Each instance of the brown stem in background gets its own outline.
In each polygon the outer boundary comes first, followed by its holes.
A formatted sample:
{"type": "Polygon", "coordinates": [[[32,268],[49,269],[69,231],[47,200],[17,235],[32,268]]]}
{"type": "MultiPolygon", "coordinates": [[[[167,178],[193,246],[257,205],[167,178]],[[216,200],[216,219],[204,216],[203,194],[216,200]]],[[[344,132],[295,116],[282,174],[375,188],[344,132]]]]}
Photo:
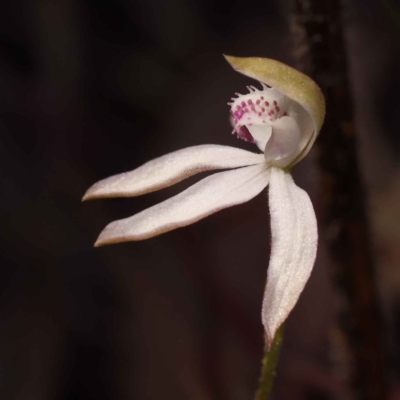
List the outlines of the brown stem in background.
{"type": "Polygon", "coordinates": [[[325,94],[327,102],[327,115],[323,129],[316,143],[321,176],[320,193],[323,208],[319,219],[323,239],[327,241],[334,263],[335,287],[341,297],[341,308],[338,312],[337,330],[343,343],[349,369],[350,390],[353,398],[371,400],[385,400],[386,396],[381,338],[381,321],[375,284],[368,223],[365,205],[366,196],[358,166],[356,148],[357,142],[352,103],[347,74],[346,54],[343,39],[343,31],[340,0],[293,0],[292,26],[295,35],[297,55],[301,64],[299,67],[319,84],[325,94]]]}

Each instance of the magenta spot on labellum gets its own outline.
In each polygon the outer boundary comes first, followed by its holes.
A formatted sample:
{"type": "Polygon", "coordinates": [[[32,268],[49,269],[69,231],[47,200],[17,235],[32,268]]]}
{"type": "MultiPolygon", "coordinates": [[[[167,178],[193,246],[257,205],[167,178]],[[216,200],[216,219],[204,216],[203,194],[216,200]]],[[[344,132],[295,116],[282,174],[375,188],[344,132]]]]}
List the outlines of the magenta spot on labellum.
{"type": "Polygon", "coordinates": [[[265,108],[262,108],[262,112],[265,112],[265,108]]]}
{"type": "Polygon", "coordinates": [[[277,101],[274,100],[273,103],[276,107],[277,104],[277,101]]]}
{"type": "Polygon", "coordinates": [[[260,104],[260,100],[257,100],[256,103],[258,106],[260,104]]]}
{"type": "Polygon", "coordinates": [[[269,102],[267,101],[266,100],[264,104],[268,107],[269,106],[269,102]]]}
{"type": "Polygon", "coordinates": [[[236,128],[237,137],[244,140],[248,142],[254,142],[254,139],[246,126],[242,126],[238,128],[236,128]]]}
{"type": "Polygon", "coordinates": [[[285,112],[284,111],[283,116],[287,116],[287,112],[285,112]]]}
{"type": "Polygon", "coordinates": [[[248,105],[252,105],[252,100],[248,100],[247,104],[248,102],[248,105]]]}
{"type": "Polygon", "coordinates": [[[264,96],[261,96],[261,100],[264,100],[264,96]]]}
{"type": "Polygon", "coordinates": [[[251,109],[254,113],[255,111],[255,107],[253,106],[252,105],[251,109]]]}
{"type": "Polygon", "coordinates": [[[276,112],[273,110],[271,110],[271,114],[274,114],[276,112]]]}
{"type": "Polygon", "coordinates": [[[258,116],[261,116],[263,114],[260,112],[259,111],[258,116]]]}
{"type": "Polygon", "coordinates": [[[276,106],[276,111],[279,112],[280,110],[279,106],[276,106]]]}
{"type": "Polygon", "coordinates": [[[244,101],[241,103],[242,107],[245,107],[246,105],[246,103],[244,101]]]}

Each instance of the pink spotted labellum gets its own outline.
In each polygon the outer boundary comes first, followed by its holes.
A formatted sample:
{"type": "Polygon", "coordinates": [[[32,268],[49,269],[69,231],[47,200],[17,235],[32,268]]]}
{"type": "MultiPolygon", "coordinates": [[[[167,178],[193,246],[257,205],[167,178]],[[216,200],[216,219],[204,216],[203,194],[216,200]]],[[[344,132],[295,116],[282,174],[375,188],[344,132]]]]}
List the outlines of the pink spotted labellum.
{"type": "Polygon", "coordinates": [[[231,121],[238,138],[254,143],[263,153],[255,153],[232,147],[217,145],[204,145],[186,148],[155,159],[132,171],[107,178],[93,185],[84,196],[84,200],[101,198],[138,196],[170,186],[188,177],[203,171],[219,169],[231,169],[208,176],[179,194],[131,217],[110,223],[99,236],[96,246],[128,241],[143,240],[195,222],[222,209],[249,201],[269,185],[269,204],[271,219],[271,252],[262,310],[262,318],[269,344],[271,344],[276,332],[295,305],[311,273],[316,257],[318,237],[316,218],[309,195],[295,184],[289,169],[307,154],[319,133],[325,114],[325,104],[323,94],[313,80],[293,68],[274,60],[263,58],[241,58],[226,56],[226,59],[235,70],[260,82],[261,90],[249,85],[249,93],[236,95],[229,104],[231,108],[231,121]]]}

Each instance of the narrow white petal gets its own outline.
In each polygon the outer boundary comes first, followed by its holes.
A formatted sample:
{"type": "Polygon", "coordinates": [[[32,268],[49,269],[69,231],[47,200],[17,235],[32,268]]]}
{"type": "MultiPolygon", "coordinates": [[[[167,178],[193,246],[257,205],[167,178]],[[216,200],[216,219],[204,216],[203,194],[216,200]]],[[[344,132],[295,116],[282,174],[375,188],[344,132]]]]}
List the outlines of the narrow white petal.
{"type": "Polygon", "coordinates": [[[290,164],[290,163],[298,154],[300,150],[298,149],[300,141],[300,129],[295,119],[287,116],[285,116],[277,120],[272,123],[272,134],[265,148],[265,159],[271,162],[274,166],[284,167],[290,164]]]}
{"type": "Polygon", "coordinates": [[[222,209],[249,201],[258,194],[268,185],[269,171],[265,164],[261,164],[214,174],[202,180],[181,193],[163,202],[145,210],[131,217],[113,222],[106,227],[97,240],[96,246],[126,241],[130,241],[147,239],[168,231],[191,224],[205,217],[222,209]]]}
{"type": "Polygon", "coordinates": [[[119,174],[100,181],[93,185],[86,193],[82,200],[110,197],[130,197],[137,196],[164,188],[174,184],[197,173],[209,170],[235,168],[263,163],[265,162],[262,154],[256,154],[240,149],[226,146],[216,145],[201,145],[183,149],[163,156],[153,160],[130,172],[119,174]]]}
{"type": "Polygon", "coordinates": [[[265,147],[271,136],[272,131],[272,127],[267,124],[263,124],[265,125],[250,125],[246,126],[254,139],[255,142],[259,149],[264,152],[265,147]]]}
{"type": "Polygon", "coordinates": [[[270,263],[268,268],[267,279],[262,311],[262,319],[270,344],[271,344],[277,330],[287,317],[296,303],[311,273],[316,257],[318,237],[316,218],[311,201],[307,193],[294,184],[291,174],[279,168],[272,167],[270,176],[269,201],[271,220],[271,234],[272,238],[270,263]]]}

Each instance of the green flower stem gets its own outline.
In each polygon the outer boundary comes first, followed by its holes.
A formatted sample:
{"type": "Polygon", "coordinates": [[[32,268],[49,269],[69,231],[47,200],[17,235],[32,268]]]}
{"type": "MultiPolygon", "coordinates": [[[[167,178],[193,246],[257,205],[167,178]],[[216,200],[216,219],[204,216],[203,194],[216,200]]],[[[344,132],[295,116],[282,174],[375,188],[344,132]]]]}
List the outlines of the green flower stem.
{"type": "Polygon", "coordinates": [[[262,367],[261,374],[259,382],[259,386],[255,396],[255,400],[269,400],[272,387],[275,376],[275,372],[276,368],[279,358],[280,349],[283,337],[284,329],[284,323],[278,330],[273,341],[272,345],[270,350],[268,352],[267,345],[267,339],[265,342],[265,354],[262,363],[262,367]]]}

